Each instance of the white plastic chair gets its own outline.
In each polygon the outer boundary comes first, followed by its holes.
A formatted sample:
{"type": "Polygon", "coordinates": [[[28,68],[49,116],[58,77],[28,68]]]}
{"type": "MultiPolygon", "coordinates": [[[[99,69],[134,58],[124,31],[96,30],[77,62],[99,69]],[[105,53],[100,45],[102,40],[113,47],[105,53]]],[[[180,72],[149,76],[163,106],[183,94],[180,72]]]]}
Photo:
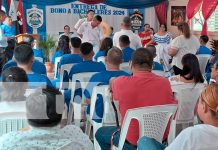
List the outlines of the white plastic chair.
{"type": "Polygon", "coordinates": [[[24,95],[26,97],[27,97],[36,91],[36,89],[26,89],[26,91],[24,95]]]}
{"type": "Polygon", "coordinates": [[[132,74],[132,72],[130,68],[129,67],[129,62],[125,62],[120,65],[120,70],[124,71],[130,74],[132,74]]]}
{"type": "Polygon", "coordinates": [[[152,70],[152,74],[153,73],[160,76],[165,77],[165,75],[166,75],[164,71],[158,70],[152,70]]]}
{"type": "Polygon", "coordinates": [[[39,62],[43,63],[43,58],[41,57],[34,57],[34,59],[39,61],[39,62]]]}
{"type": "Polygon", "coordinates": [[[174,96],[175,98],[178,102],[178,109],[176,114],[176,118],[172,120],[171,124],[170,131],[168,138],[168,144],[170,144],[175,138],[179,133],[181,130],[193,125],[194,121],[194,112],[197,101],[205,85],[203,84],[196,84],[198,85],[192,84],[180,84],[182,85],[177,85],[171,86],[174,93],[174,96]]]}
{"type": "Polygon", "coordinates": [[[114,149],[122,150],[126,139],[126,137],[131,120],[134,119],[138,120],[139,124],[139,138],[145,136],[153,138],[159,142],[162,143],[164,133],[171,116],[174,114],[177,108],[177,105],[175,104],[172,104],[168,105],[164,105],[152,106],[137,108],[133,109],[129,109],[126,113],[124,118],[123,123],[121,130],[119,142],[118,147],[117,149],[114,145],[113,148],[114,149]]]}
{"type": "Polygon", "coordinates": [[[206,54],[198,54],[200,55],[196,55],[198,59],[200,67],[200,69],[203,76],[205,74],[205,70],[208,62],[211,56],[212,55],[206,54]]]}
{"type": "Polygon", "coordinates": [[[72,64],[67,64],[61,65],[60,72],[60,89],[62,89],[63,83],[63,79],[64,71],[65,71],[69,74],[70,71],[73,66],[74,65],[77,63],[70,63],[72,64]]]}
{"type": "MultiPolygon", "coordinates": [[[[112,107],[111,102],[111,95],[109,90],[109,86],[107,85],[103,85],[101,86],[97,86],[93,88],[91,99],[90,110],[89,124],[87,131],[88,135],[90,134],[91,127],[90,122],[93,126],[93,132],[94,144],[94,148],[95,150],[99,150],[100,148],[99,144],[98,143],[95,138],[95,134],[98,129],[103,126],[115,126],[116,124],[115,114],[112,107]],[[97,117],[95,116],[94,115],[95,109],[97,97],[98,93],[99,94],[102,96],[104,105],[104,113],[102,118],[102,122],[100,123],[98,123],[94,121],[92,121],[93,117],[97,117]]],[[[96,118],[94,119],[99,119],[97,118],[96,118]]]]}
{"type": "MultiPolygon", "coordinates": [[[[68,119],[67,124],[71,124],[73,115],[74,112],[74,117],[75,125],[80,126],[80,121],[82,118],[82,106],[86,106],[85,101],[84,91],[89,81],[92,76],[93,75],[97,73],[98,72],[87,72],[83,73],[78,73],[73,75],[71,85],[68,86],[71,86],[71,99],[69,108],[68,119]],[[76,82],[77,82],[79,81],[81,87],[82,93],[82,97],[79,103],[74,102],[74,93],[77,87],[76,86],[76,82]]],[[[76,98],[78,98],[77,96],[76,98]]]]}
{"type": "Polygon", "coordinates": [[[103,62],[101,63],[105,64],[105,58],[106,57],[102,56],[97,58],[97,62],[103,62]]]}
{"type": "Polygon", "coordinates": [[[28,125],[26,117],[26,112],[10,112],[12,113],[6,112],[8,113],[1,113],[0,116],[0,136],[9,132],[13,131],[17,131],[23,128],[28,127],[28,125]]]}
{"type": "Polygon", "coordinates": [[[58,69],[58,65],[60,61],[61,57],[56,57],[55,60],[54,70],[55,74],[54,75],[54,79],[57,79],[58,69]]]}

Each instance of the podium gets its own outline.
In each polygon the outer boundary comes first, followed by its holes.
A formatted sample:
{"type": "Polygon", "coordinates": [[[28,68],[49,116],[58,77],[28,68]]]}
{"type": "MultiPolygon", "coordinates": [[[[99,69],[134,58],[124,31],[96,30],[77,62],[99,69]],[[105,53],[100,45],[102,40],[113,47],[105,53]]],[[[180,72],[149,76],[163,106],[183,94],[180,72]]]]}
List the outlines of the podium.
{"type": "Polygon", "coordinates": [[[24,39],[26,38],[24,37],[32,36],[35,40],[39,41],[39,35],[37,34],[20,34],[16,36],[17,42],[19,44],[24,41],[26,41],[24,39]]]}

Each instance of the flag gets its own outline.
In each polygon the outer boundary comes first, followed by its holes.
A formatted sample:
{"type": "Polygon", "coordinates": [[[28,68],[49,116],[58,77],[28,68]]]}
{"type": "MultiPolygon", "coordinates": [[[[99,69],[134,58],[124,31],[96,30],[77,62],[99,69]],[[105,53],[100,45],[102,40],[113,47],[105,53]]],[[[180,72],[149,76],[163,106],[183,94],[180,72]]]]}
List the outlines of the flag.
{"type": "Polygon", "coordinates": [[[8,8],[6,0],[2,0],[2,4],[1,9],[2,10],[6,12],[7,15],[9,11],[8,8]]]}
{"type": "Polygon", "coordinates": [[[18,4],[17,13],[17,18],[19,30],[18,34],[21,33],[26,33],[26,22],[24,17],[24,13],[23,9],[22,0],[19,0],[18,4]]]}
{"type": "Polygon", "coordinates": [[[11,16],[12,21],[16,21],[17,19],[17,17],[16,12],[17,12],[15,7],[14,0],[11,0],[9,12],[9,16],[11,16]]]}

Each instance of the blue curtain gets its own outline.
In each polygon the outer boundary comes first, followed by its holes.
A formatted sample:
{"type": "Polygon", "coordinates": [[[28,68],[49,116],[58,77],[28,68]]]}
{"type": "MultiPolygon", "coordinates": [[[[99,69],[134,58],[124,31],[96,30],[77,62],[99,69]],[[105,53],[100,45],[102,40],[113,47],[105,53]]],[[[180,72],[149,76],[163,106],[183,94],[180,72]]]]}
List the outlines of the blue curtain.
{"type": "MultiPolygon", "coordinates": [[[[167,0],[105,0],[104,4],[109,5],[114,7],[123,8],[131,9],[138,8],[142,8],[151,7],[156,5],[167,0]]],[[[76,1],[77,0],[37,0],[33,2],[32,0],[22,0],[23,3],[33,3],[37,5],[57,5],[64,4],[76,1]]],[[[88,2],[90,0],[86,1],[88,2]]],[[[86,0],[82,0],[84,1],[86,0]]]]}

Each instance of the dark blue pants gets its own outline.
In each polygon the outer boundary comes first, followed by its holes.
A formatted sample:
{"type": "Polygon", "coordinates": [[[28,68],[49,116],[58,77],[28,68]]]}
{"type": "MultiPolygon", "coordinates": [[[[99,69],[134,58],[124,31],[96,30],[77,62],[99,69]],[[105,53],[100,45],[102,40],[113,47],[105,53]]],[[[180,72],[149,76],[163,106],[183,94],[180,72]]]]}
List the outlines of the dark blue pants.
{"type": "MultiPolygon", "coordinates": [[[[98,130],[97,131],[95,135],[96,139],[98,142],[102,150],[110,150],[111,139],[112,135],[115,131],[117,131],[118,128],[113,126],[108,126],[106,127],[102,127],[98,130]]],[[[115,136],[114,135],[114,140],[113,144],[116,146],[118,146],[120,136],[120,132],[117,132],[115,136]]],[[[123,149],[126,150],[135,150],[136,148],[129,144],[125,142],[124,145],[123,149]]]]}
{"type": "Polygon", "coordinates": [[[164,150],[165,148],[166,147],[154,139],[152,138],[146,137],[142,137],[138,142],[138,150],[164,150]]]}

